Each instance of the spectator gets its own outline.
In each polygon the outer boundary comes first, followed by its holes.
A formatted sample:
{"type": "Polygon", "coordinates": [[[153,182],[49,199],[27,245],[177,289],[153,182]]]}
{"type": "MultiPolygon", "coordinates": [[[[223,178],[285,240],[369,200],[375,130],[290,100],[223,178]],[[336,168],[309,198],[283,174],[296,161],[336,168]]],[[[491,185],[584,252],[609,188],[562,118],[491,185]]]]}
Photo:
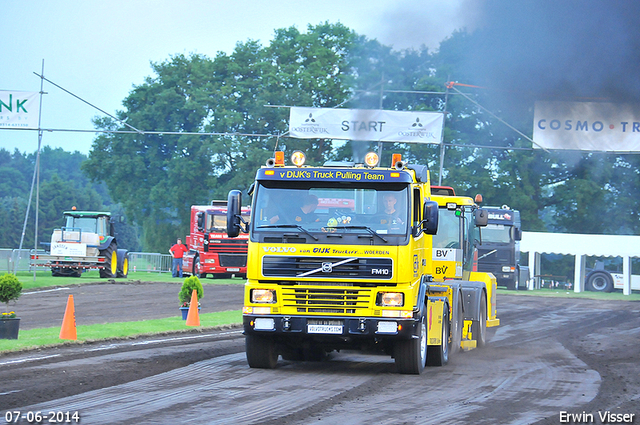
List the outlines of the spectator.
{"type": "Polygon", "coordinates": [[[172,265],[172,277],[183,277],[183,256],[188,250],[186,246],[182,244],[182,240],[178,237],[177,243],[172,246],[169,251],[173,258],[172,265]]]}

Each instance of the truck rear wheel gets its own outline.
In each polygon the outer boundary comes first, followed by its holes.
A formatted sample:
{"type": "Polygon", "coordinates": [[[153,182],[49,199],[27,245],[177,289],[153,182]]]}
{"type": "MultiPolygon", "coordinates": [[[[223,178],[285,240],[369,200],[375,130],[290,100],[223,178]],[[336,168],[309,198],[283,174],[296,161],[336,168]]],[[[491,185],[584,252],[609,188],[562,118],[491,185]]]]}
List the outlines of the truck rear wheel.
{"type": "Polygon", "coordinates": [[[447,364],[449,357],[449,315],[448,308],[445,304],[442,321],[442,333],[440,345],[427,346],[427,366],[443,366],[447,364]]]}
{"type": "Polygon", "coordinates": [[[112,278],[116,277],[117,273],[117,266],[118,266],[116,250],[116,244],[112,242],[106,249],[101,251],[100,255],[105,257],[105,268],[100,270],[100,278],[112,278]]]}
{"type": "Polygon", "coordinates": [[[394,353],[395,363],[399,373],[406,374],[419,374],[423,371],[426,364],[428,356],[427,351],[427,333],[425,319],[423,314],[418,325],[418,338],[413,338],[409,340],[401,340],[396,343],[394,347],[394,353]]]}
{"type": "Polygon", "coordinates": [[[586,289],[597,292],[611,292],[613,288],[613,284],[611,276],[608,272],[598,271],[592,273],[589,277],[586,284],[586,289]]]}
{"type": "Polygon", "coordinates": [[[278,360],[278,355],[275,342],[271,339],[255,335],[247,334],[245,338],[246,357],[250,368],[258,368],[271,369],[275,368],[278,360]]]}
{"type": "Polygon", "coordinates": [[[477,319],[472,321],[472,335],[476,342],[477,347],[482,347],[486,345],[486,325],[487,307],[486,296],[483,294],[481,298],[481,303],[480,307],[479,316],[477,319]]]}
{"type": "Polygon", "coordinates": [[[451,335],[451,344],[450,353],[453,354],[457,353],[461,349],[462,334],[464,323],[463,309],[462,300],[462,294],[458,299],[457,309],[454,309],[453,311],[451,335]]]}

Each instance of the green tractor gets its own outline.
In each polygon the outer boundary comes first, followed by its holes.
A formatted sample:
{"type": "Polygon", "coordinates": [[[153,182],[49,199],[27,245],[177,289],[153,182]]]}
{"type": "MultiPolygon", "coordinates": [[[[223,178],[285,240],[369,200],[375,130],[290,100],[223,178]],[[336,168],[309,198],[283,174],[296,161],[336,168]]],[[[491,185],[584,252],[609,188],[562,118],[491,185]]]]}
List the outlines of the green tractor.
{"type": "Polygon", "coordinates": [[[50,267],[53,276],[65,276],[80,277],[83,272],[90,269],[98,269],[101,278],[124,278],[128,277],[129,259],[128,251],[124,249],[118,249],[111,214],[107,212],[78,211],[74,210],[64,212],[65,226],[54,230],[51,239],[50,253],[45,255],[41,254],[32,255],[32,265],[50,267]]]}

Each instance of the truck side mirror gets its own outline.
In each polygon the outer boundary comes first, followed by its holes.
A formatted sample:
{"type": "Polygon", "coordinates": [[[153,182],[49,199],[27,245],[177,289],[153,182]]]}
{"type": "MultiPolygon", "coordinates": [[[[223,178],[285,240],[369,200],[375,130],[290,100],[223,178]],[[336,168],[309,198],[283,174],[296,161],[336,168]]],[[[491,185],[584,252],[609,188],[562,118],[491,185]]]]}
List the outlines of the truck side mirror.
{"type": "Polygon", "coordinates": [[[426,201],[424,204],[423,217],[422,226],[425,233],[430,235],[434,235],[437,233],[439,212],[437,202],[433,201],[426,201]]]}
{"type": "Polygon", "coordinates": [[[483,227],[487,226],[488,222],[488,215],[487,211],[481,208],[479,208],[474,211],[474,217],[475,225],[478,227],[483,227]]]}
{"type": "Polygon", "coordinates": [[[522,231],[520,228],[516,227],[514,227],[514,240],[519,241],[521,241],[522,237],[522,231]]]}
{"type": "Polygon", "coordinates": [[[234,238],[238,236],[241,229],[240,221],[241,207],[241,191],[237,190],[231,190],[228,195],[227,210],[227,235],[232,238],[234,238]]]}
{"type": "Polygon", "coordinates": [[[200,211],[201,212],[197,212],[196,216],[197,222],[197,230],[199,231],[203,231],[204,229],[204,212],[200,211]]]}

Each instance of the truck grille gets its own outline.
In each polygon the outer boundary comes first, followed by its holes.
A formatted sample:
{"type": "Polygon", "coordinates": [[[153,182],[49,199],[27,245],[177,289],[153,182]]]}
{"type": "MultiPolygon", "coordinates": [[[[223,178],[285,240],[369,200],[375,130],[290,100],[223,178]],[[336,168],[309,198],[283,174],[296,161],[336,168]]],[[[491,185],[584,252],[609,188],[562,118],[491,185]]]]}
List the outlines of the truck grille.
{"type": "Polygon", "coordinates": [[[246,267],[247,254],[218,254],[220,266],[225,267],[246,267]]]}
{"type": "Polygon", "coordinates": [[[296,277],[327,278],[366,279],[391,279],[393,274],[393,264],[390,258],[346,258],[324,257],[297,257],[275,256],[264,256],[262,268],[264,277],[296,277]]]}
{"type": "Polygon", "coordinates": [[[289,287],[285,286],[282,289],[284,308],[293,308],[299,313],[319,313],[342,314],[356,314],[360,310],[368,308],[371,296],[371,290],[367,289],[355,289],[317,288],[299,287],[301,286],[289,287]]]}

